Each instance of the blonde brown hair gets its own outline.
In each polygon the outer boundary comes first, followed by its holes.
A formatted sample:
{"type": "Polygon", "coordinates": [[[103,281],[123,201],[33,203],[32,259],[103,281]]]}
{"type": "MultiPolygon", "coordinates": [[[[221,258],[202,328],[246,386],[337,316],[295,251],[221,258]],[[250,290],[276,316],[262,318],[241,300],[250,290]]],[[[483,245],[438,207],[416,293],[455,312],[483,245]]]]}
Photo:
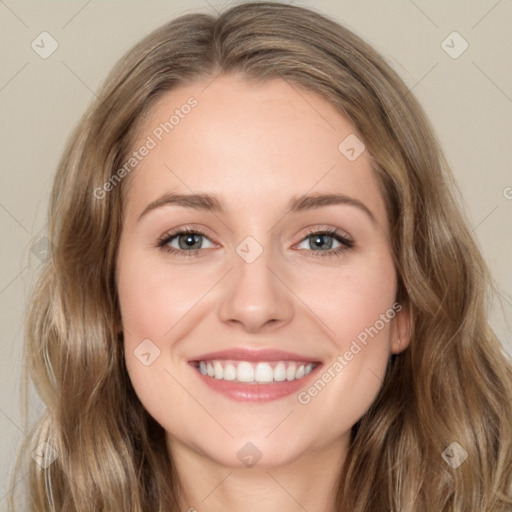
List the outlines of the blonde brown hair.
{"type": "Polygon", "coordinates": [[[115,67],[69,141],[55,178],[49,215],[49,237],[54,247],[30,301],[26,326],[26,365],[47,409],[32,432],[24,454],[45,440],[59,456],[47,469],[30,464],[30,510],[80,512],[121,510],[139,512],[176,510],[180,482],[165,448],[164,431],[147,413],[133,391],[124,363],[122,338],[118,334],[120,318],[115,280],[117,247],[122,227],[124,180],[100,200],[94,193],[118,171],[132,147],[142,115],[166,92],[193,80],[212,80],[219,74],[237,73],[252,82],[278,78],[322,96],[352,122],[362,136],[387,205],[399,285],[398,299],[411,313],[411,345],[402,354],[391,357],[384,383],[373,405],[353,428],[352,441],[337,495],[338,510],[346,512],[432,511],[441,512],[503,512],[512,508],[512,368],[488,322],[487,306],[494,286],[458,204],[451,174],[425,114],[402,80],[370,46],[347,29],[308,8],[265,2],[237,5],[217,17],[190,13],[164,25],[132,48],[115,67]],[[455,470],[440,455],[454,441],[461,445],[469,457],[455,470]]]}

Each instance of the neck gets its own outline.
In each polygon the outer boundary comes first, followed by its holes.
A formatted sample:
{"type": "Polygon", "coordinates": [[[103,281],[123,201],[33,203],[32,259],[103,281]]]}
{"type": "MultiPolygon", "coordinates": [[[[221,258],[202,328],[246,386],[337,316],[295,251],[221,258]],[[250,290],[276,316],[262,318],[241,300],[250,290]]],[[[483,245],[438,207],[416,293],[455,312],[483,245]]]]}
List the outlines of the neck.
{"type": "Polygon", "coordinates": [[[336,512],[335,500],[348,447],[349,437],[344,437],[335,444],[309,450],[285,465],[264,467],[227,466],[216,461],[173,438],[169,438],[167,443],[179,478],[186,495],[180,497],[180,510],[192,512],[216,512],[220,510],[240,510],[244,512],[266,512],[270,510],[278,510],[282,512],[336,512]]]}

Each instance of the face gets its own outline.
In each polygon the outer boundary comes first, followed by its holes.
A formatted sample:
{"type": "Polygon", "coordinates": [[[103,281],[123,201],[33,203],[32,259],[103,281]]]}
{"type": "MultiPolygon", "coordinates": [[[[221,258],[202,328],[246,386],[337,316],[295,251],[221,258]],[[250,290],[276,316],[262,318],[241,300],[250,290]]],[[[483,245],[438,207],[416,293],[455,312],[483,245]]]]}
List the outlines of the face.
{"type": "Polygon", "coordinates": [[[258,460],[260,467],[276,467],[326,452],[342,454],[348,443],[352,426],[360,419],[378,394],[390,354],[404,349],[408,344],[405,310],[395,303],[397,279],[390,247],[388,219],[367,152],[363,150],[355,128],[322,98],[278,79],[254,86],[235,76],[221,76],[210,82],[191,84],[169,92],[150,110],[138,132],[136,164],[126,180],[123,228],[117,262],[117,281],[123,325],[126,363],[133,386],[144,407],[166,430],[170,453],[187,452],[210,462],[236,467],[258,460]]]}

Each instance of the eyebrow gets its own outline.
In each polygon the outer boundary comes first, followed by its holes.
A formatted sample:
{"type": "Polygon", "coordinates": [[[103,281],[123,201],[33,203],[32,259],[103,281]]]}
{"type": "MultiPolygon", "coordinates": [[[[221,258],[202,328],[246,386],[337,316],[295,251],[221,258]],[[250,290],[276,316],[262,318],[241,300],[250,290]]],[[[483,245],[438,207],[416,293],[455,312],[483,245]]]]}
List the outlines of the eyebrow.
{"type": "MultiPolygon", "coordinates": [[[[285,214],[300,212],[335,205],[347,205],[355,207],[366,214],[373,223],[377,223],[376,218],[368,207],[363,203],[357,199],[338,193],[327,193],[325,194],[317,193],[299,196],[295,196],[291,198],[286,209],[285,214]]],[[[174,205],[215,213],[224,213],[225,210],[221,201],[215,196],[206,193],[188,194],[171,193],[165,194],[148,204],[138,218],[138,222],[151,211],[165,206],[174,205]]]]}

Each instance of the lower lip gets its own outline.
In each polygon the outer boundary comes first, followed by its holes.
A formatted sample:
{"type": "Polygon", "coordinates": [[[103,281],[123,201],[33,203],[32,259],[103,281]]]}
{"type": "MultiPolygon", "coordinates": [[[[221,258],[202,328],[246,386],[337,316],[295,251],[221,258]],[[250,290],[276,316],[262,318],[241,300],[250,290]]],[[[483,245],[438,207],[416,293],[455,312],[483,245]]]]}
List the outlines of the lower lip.
{"type": "Polygon", "coordinates": [[[274,382],[263,384],[252,383],[252,384],[217,379],[204,375],[193,365],[194,371],[203,382],[213,390],[223,394],[229,398],[238,401],[244,401],[263,402],[275,400],[297,393],[306,386],[313,376],[321,366],[319,363],[307,376],[291,381],[274,382]]]}

